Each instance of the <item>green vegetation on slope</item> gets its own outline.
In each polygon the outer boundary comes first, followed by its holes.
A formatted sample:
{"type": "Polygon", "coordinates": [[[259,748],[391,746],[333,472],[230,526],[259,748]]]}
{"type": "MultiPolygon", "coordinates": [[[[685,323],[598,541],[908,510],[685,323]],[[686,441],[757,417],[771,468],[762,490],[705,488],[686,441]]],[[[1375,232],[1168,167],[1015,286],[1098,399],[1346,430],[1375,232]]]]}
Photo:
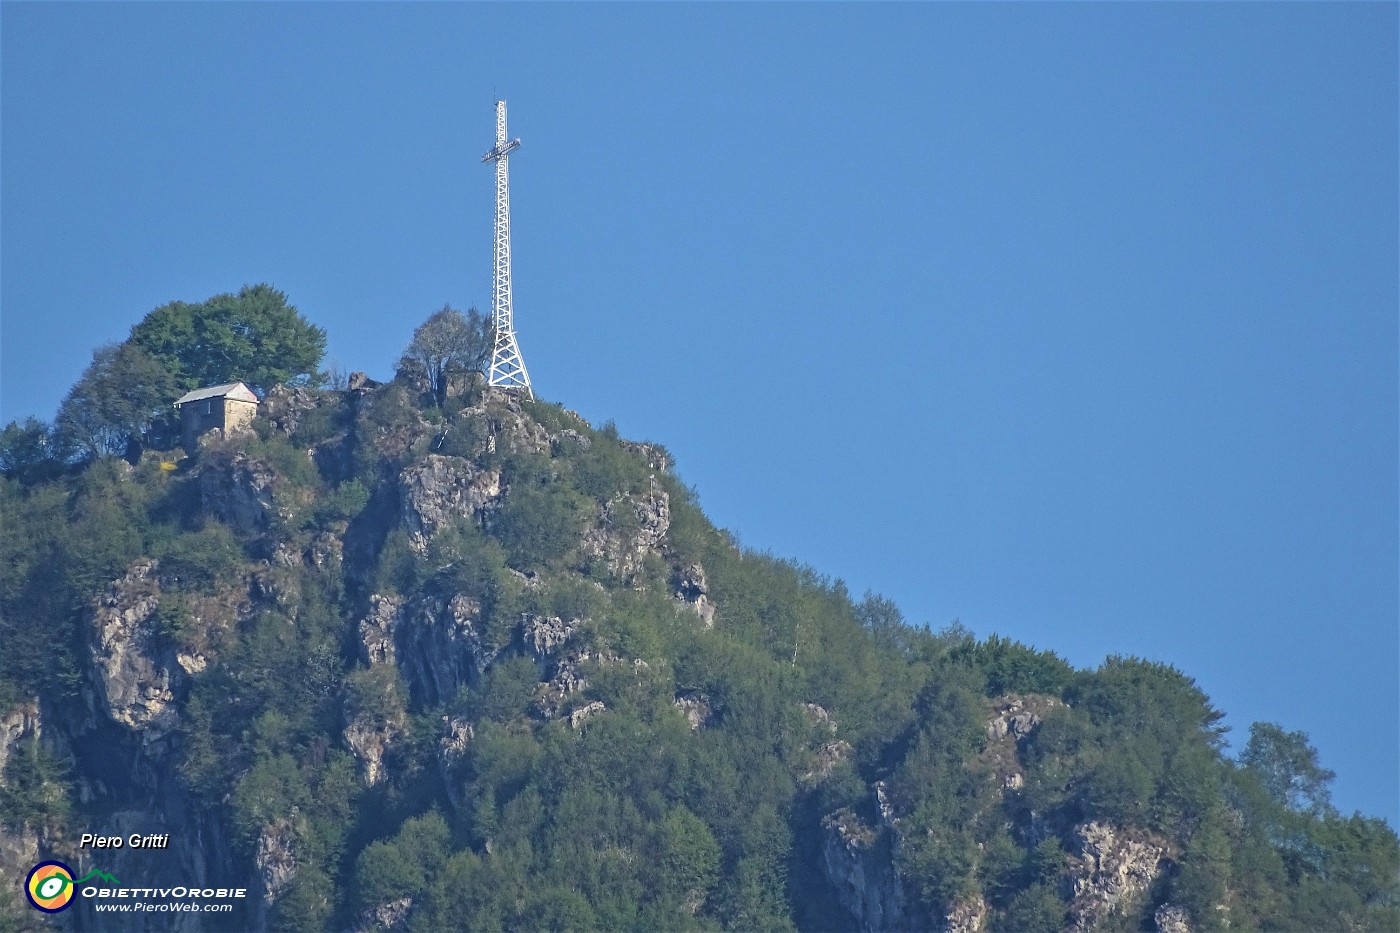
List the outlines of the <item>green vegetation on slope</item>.
{"type": "MultiPolygon", "coordinates": [[[[272,904],[264,921],[281,929],[344,929],[360,923],[415,930],[764,929],[944,928],[959,910],[993,930],[1154,929],[1162,910],[1177,909],[1193,929],[1393,929],[1400,925],[1400,846],[1383,821],[1336,813],[1326,795],[1329,777],[1304,736],[1261,723],[1238,762],[1223,755],[1219,714],[1187,675],[1162,664],[1117,657],[1090,671],[1008,640],[911,626],[880,596],[859,598],[807,567],[743,549],[708,522],[658,446],[630,444],[547,402],[521,403],[469,382],[407,378],[359,392],[300,390],[269,399],[253,435],[216,440],[172,472],[153,451],[129,466],[95,447],[73,468],[47,463],[22,424],[6,429],[0,499],[0,713],[38,702],[63,744],[23,741],[9,753],[0,798],[5,833],[37,833],[52,851],[156,786],[219,831],[209,862],[235,865],[272,904]],[[119,719],[97,660],[97,630],[139,587],[157,603],[130,648],[170,674],[172,732],[119,719]],[[1091,856],[1141,868],[1139,888],[1109,904],[1091,856]],[[274,878],[266,853],[283,852],[295,870],[274,878]],[[99,775],[106,791],[80,800],[79,779],[99,775]]],[[[149,319],[139,342],[185,381],[194,373],[178,334],[193,311],[180,307],[149,319]]]]}

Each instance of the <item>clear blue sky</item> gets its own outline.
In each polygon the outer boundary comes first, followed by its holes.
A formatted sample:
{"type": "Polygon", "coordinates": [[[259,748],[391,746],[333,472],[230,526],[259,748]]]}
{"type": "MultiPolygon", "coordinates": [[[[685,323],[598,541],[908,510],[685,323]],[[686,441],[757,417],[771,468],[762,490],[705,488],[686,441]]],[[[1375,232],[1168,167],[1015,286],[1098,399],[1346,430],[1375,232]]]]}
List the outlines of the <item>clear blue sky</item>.
{"type": "Polygon", "coordinates": [[[49,417],[98,344],[119,339],[151,308],[270,281],[329,333],[334,360],[384,379],[415,326],[443,303],[488,305],[490,281],[492,99],[505,96],[522,149],[512,159],[517,330],[539,394],[671,448],[711,516],[746,542],[895,598],[912,620],[1006,634],[1091,666],[1113,652],[1172,662],[1199,680],[1242,739],[1254,719],[1308,731],[1337,777],[1337,803],[1400,823],[1397,388],[1397,4],[1104,5],[4,5],[0,136],[4,418],[49,417]]]}

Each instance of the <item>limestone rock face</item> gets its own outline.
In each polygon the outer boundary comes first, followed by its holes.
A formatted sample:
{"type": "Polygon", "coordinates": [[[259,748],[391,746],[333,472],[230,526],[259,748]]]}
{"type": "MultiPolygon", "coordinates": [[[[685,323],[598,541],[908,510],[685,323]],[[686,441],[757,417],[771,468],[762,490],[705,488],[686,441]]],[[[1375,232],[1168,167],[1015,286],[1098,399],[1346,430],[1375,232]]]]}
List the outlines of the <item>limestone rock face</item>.
{"type": "Polygon", "coordinates": [[[701,695],[678,697],[674,700],[674,704],[688,722],[692,731],[697,731],[708,723],[713,714],[709,696],[701,695]]]}
{"type": "Polygon", "coordinates": [[[329,532],[323,532],[314,538],[305,552],[304,559],[306,564],[318,570],[338,567],[343,565],[344,557],[344,547],[342,538],[329,532]]]}
{"type": "Polygon", "coordinates": [[[389,749],[404,732],[404,725],[395,718],[384,718],[347,710],[347,722],[343,734],[346,745],[361,765],[362,776],[366,785],[372,787],[382,782],[386,776],[384,761],[389,749]]]}
{"type": "Polygon", "coordinates": [[[665,472],[671,469],[672,463],[669,453],[660,445],[622,440],[621,444],[625,450],[646,462],[648,468],[656,472],[665,472]]]}
{"type": "Polygon", "coordinates": [[[986,725],[987,740],[995,742],[1011,736],[1018,742],[1028,737],[1043,720],[1044,716],[1052,709],[1062,707],[1063,703],[1055,698],[1041,695],[1021,696],[1012,694],[999,699],[993,715],[986,725]]]}
{"type": "Polygon", "coordinates": [[[558,718],[573,696],[585,690],[588,684],[579,667],[591,659],[591,653],[585,649],[579,649],[571,652],[557,663],[553,675],[538,688],[534,708],[537,715],[547,720],[558,718]]]}
{"type": "Polygon", "coordinates": [[[474,735],[474,730],[470,722],[464,719],[444,717],[445,733],[439,744],[439,755],[442,760],[450,765],[456,764],[464,757],[467,747],[474,735]]]}
{"type": "Polygon", "coordinates": [[[414,905],[413,898],[405,896],[366,910],[361,917],[357,930],[366,933],[370,931],[395,931],[407,929],[407,921],[414,905]]]}
{"type": "Polygon", "coordinates": [[[834,717],[821,705],[813,703],[803,703],[804,714],[810,724],[816,729],[829,735],[836,735],[838,725],[834,717]]]}
{"type": "Polygon", "coordinates": [[[658,484],[654,484],[647,494],[619,496],[601,508],[598,521],[583,537],[580,550],[585,560],[599,560],[610,575],[623,580],[630,580],[637,574],[648,554],[657,552],[670,524],[669,496],[658,484]]]}
{"type": "Polygon", "coordinates": [[[521,626],[522,637],[526,649],[541,661],[548,657],[555,649],[562,645],[574,634],[580,623],[580,619],[571,619],[566,621],[559,617],[540,616],[526,613],[521,626]]]}
{"type": "Polygon", "coordinates": [[[5,767],[12,752],[23,739],[40,738],[41,728],[39,707],[37,698],[26,702],[0,716],[0,776],[3,776],[5,767]]]}
{"type": "Polygon", "coordinates": [[[817,749],[810,767],[800,778],[805,783],[816,783],[826,778],[839,763],[848,759],[853,751],[853,747],[844,740],[837,739],[823,744],[817,749]]]}
{"type": "Polygon", "coordinates": [[[369,613],[358,625],[363,658],[369,665],[397,663],[397,651],[395,636],[400,620],[404,602],[402,598],[394,595],[372,594],[369,599],[369,613]]]}
{"type": "Polygon", "coordinates": [[[600,701],[593,701],[571,712],[569,716],[569,724],[572,729],[577,730],[592,717],[606,710],[606,705],[600,701]]]}
{"type": "Polygon", "coordinates": [[[7,878],[23,879],[30,868],[40,860],[41,842],[38,832],[27,826],[10,827],[0,824],[0,874],[7,878]]]}
{"type": "Polygon", "coordinates": [[[298,865],[294,845],[294,834],[290,821],[286,819],[280,819],[263,828],[257,841],[254,863],[261,884],[264,904],[270,906],[283,895],[296,875],[298,865]]]}
{"type": "Polygon", "coordinates": [[[997,775],[1003,790],[1012,792],[1024,787],[1025,781],[1017,749],[1038,727],[1051,710],[1063,707],[1063,703],[1056,698],[1043,695],[1022,695],[1010,694],[994,700],[993,709],[985,727],[988,742],[981,758],[997,775]]]}
{"type": "Polygon", "coordinates": [[[322,401],[315,393],[303,387],[290,387],[279,384],[269,390],[259,410],[259,415],[272,422],[273,426],[285,435],[290,435],[296,431],[305,415],[319,407],[322,401]]]}
{"type": "Polygon", "coordinates": [[[697,614],[706,628],[712,627],[714,623],[715,607],[709,596],[709,591],[703,567],[699,564],[692,564],[677,571],[673,580],[674,588],[674,597],[697,614]]]}
{"type": "Polygon", "coordinates": [[[1111,914],[1120,914],[1137,903],[1160,873],[1162,861],[1167,853],[1165,846],[1146,839],[1140,834],[1095,821],[1074,827],[1074,848],[1068,875],[1068,883],[1072,899],[1070,907],[1070,930],[1090,931],[1111,914]]]}
{"type": "Polygon", "coordinates": [[[460,458],[433,454],[405,469],[400,477],[400,496],[403,526],[413,547],[421,553],[433,536],[452,523],[466,517],[480,524],[487,524],[501,498],[502,490],[499,471],[480,469],[471,462],[460,458]]]}
{"type": "Polygon", "coordinates": [[[371,595],[369,613],[358,625],[364,660],[371,665],[397,663],[413,694],[431,703],[445,702],[455,697],[463,685],[474,685],[499,652],[485,645],[480,633],[482,606],[473,598],[460,593],[451,596],[421,595],[406,601],[399,596],[371,595]]]}
{"type": "Polygon", "coordinates": [[[140,734],[143,742],[148,746],[171,734],[179,723],[173,702],[184,681],[184,673],[169,647],[160,643],[157,615],[160,603],[160,589],[155,576],[157,561],[145,558],[133,564],[125,575],[112,583],[95,604],[90,621],[90,666],[97,711],[112,721],[140,734]]]}
{"type": "Polygon", "coordinates": [[[487,422],[494,445],[516,453],[548,453],[550,449],[549,436],[544,427],[524,412],[522,401],[514,392],[500,388],[487,387],[483,391],[479,407],[487,414],[487,422]]]}
{"type": "Polygon", "coordinates": [[[566,455],[576,452],[585,452],[591,449],[592,443],[590,438],[576,430],[566,428],[550,436],[551,451],[556,456],[566,455]]]}
{"type": "Polygon", "coordinates": [[[984,927],[988,911],[987,903],[979,894],[954,901],[944,917],[944,933],[979,933],[984,927]]]}
{"type": "Polygon", "coordinates": [[[1158,933],[1192,933],[1187,914],[1183,908],[1169,904],[1161,904],[1154,913],[1154,923],[1158,933]]]}
{"type": "MultiPolygon", "coordinates": [[[[26,825],[12,826],[0,822],[0,875],[9,878],[22,878],[39,858],[40,836],[36,830],[26,825]]],[[[0,782],[2,782],[6,763],[12,755],[18,753],[21,741],[41,739],[42,727],[39,704],[36,699],[24,703],[0,716],[0,782]]]]}
{"type": "Polygon", "coordinates": [[[867,826],[851,810],[842,808],[823,820],[822,864],[825,875],[835,888],[839,902],[857,921],[863,933],[907,928],[903,885],[893,867],[887,835],[867,826]]]}
{"type": "Polygon", "coordinates": [[[202,506],[209,513],[245,532],[256,533],[268,528],[277,512],[274,496],[278,480],[276,473],[270,465],[241,451],[218,450],[210,453],[200,467],[199,488],[202,506]]]}
{"type": "Polygon", "coordinates": [[[464,719],[445,716],[442,718],[444,730],[439,742],[438,755],[438,766],[450,801],[454,807],[460,807],[461,803],[455,771],[466,755],[468,747],[474,736],[474,729],[470,722],[464,719]]]}

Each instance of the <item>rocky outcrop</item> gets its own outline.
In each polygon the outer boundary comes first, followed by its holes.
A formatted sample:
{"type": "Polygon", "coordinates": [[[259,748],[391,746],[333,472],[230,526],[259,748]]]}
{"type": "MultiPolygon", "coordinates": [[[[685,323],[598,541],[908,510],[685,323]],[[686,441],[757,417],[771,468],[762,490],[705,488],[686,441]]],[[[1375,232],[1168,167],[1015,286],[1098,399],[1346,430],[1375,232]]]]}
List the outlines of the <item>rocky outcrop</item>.
{"type": "Polygon", "coordinates": [[[344,557],[344,546],[342,538],[329,532],[323,532],[314,537],[304,553],[304,561],[308,566],[317,570],[335,569],[343,565],[344,557]]]}
{"type": "Polygon", "coordinates": [[[21,741],[27,739],[36,740],[41,737],[41,724],[38,700],[36,698],[23,703],[6,713],[0,716],[0,780],[2,780],[8,760],[21,741]]]}
{"type": "Polygon", "coordinates": [[[606,705],[600,701],[593,701],[571,712],[568,718],[569,724],[571,729],[577,730],[590,719],[607,709],[606,705]]]}
{"type": "Polygon", "coordinates": [[[474,735],[474,729],[470,722],[464,719],[443,716],[445,731],[439,743],[439,759],[449,766],[454,766],[465,756],[467,748],[474,735]]]}
{"type": "MultiPolygon", "coordinates": [[[[0,717],[0,788],[5,785],[5,768],[11,757],[22,753],[20,745],[29,741],[39,741],[42,737],[42,725],[38,700],[34,699],[23,703],[0,717]]],[[[37,828],[26,825],[13,826],[0,823],[0,876],[20,879],[39,858],[41,839],[37,828]]]]}
{"type": "Polygon", "coordinates": [[[893,866],[890,834],[868,827],[851,810],[843,808],[823,819],[822,867],[826,877],[834,887],[839,902],[856,919],[863,933],[906,928],[906,901],[902,883],[893,866]]]}
{"type": "Polygon", "coordinates": [[[973,895],[956,900],[946,912],[944,918],[943,933],[980,933],[984,928],[988,913],[986,901],[979,895],[973,895]]]}
{"type": "Polygon", "coordinates": [[[174,731],[179,721],[173,702],[184,681],[184,672],[173,656],[173,650],[159,634],[160,588],[155,575],[158,562],[147,558],[134,563],[125,575],[112,583],[96,603],[91,614],[89,647],[95,711],[116,723],[138,733],[146,746],[158,742],[174,731]]]}
{"type": "Polygon", "coordinates": [[[674,699],[674,705],[686,719],[692,731],[697,731],[708,723],[712,716],[713,712],[708,695],[698,695],[678,697],[674,699]]]}
{"type": "Polygon", "coordinates": [[[502,490],[500,472],[493,470],[484,470],[469,461],[460,458],[433,454],[405,469],[400,476],[400,494],[402,523],[411,545],[420,552],[426,549],[428,543],[439,531],[464,518],[486,527],[500,501],[502,490]]]}
{"type": "Polygon", "coordinates": [[[1187,912],[1182,907],[1169,904],[1161,904],[1154,913],[1154,924],[1158,933],[1192,933],[1187,912]]]}
{"type": "Polygon", "coordinates": [[[207,512],[246,533],[258,533],[267,529],[278,514],[275,496],[279,480],[272,466],[241,451],[224,448],[212,452],[205,457],[199,473],[199,489],[202,507],[207,512]]]}
{"type": "Polygon", "coordinates": [[[473,598],[460,593],[450,596],[424,595],[405,601],[401,597],[375,594],[370,597],[369,612],[358,626],[363,658],[369,664],[397,664],[408,683],[412,695],[429,703],[440,703],[454,698],[462,686],[475,685],[498,652],[485,644],[480,633],[482,605],[473,598]]]}
{"type": "Polygon", "coordinates": [[[386,778],[385,759],[390,748],[405,731],[406,725],[398,716],[381,716],[362,710],[357,710],[347,707],[346,715],[347,723],[343,731],[343,737],[347,747],[361,765],[361,774],[366,785],[372,787],[382,782],[386,778]]]}
{"type": "Polygon", "coordinates": [[[803,703],[803,713],[808,722],[815,730],[830,735],[835,735],[838,727],[835,719],[825,708],[817,703],[803,703]]]}
{"type": "Polygon", "coordinates": [[[1063,707],[1064,703],[1053,697],[1039,695],[1023,696],[1010,694],[997,700],[993,713],[986,726],[986,733],[989,741],[996,742],[1010,736],[1018,742],[1029,737],[1050,710],[1063,707]]]}
{"type": "Polygon", "coordinates": [[[622,440],[620,445],[631,454],[646,463],[648,468],[656,472],[665,472],[671,469],[673,465],[671,456],[662,446],[655,444],[622,440]]]}
{"type": "Polygon", "coordinates": [[[549,435],[544,428],[524,411],[521,400],[516,393],[505,389],[488,387],[483,390],[479,407],[486,415],[486,423],[491,439],[489,449],[502,449],[509,452],[547,454],[550,449],[549,435]]]}
{"type": "Polygon", "coordinates": [[[8,879],[23,879],[30,868],[40,860],[41,838],[37,830],[27,825],[22,825],[13,827],[0,823],[0,875],[8,879]]]}
{"type": "Polygon", "coordinates": [[[537,688],[534,710],[537,715],[546,720],[557,719],[572,697],[586,689],[588,682],[581,672],[580,667],[592,657],[587,649],[578,649],[559,661],[552,676],[537,688]]]}
{"type": "Polygon", "coordinates": [[[371,665],[397,663],[397,650],[395,639],[400,620],[404,602],[401,596],[374,594],[369,597],[369,613],[358,625],[362,651],[362,660],[371,665]]]}
{"type": "Polygon", "coordinates": [[[550,436],[551,454],[556,457],[572,455],[578,453],[586,452],[591,449],[592,443],[591,439],[587,436],[574,429],[564,429],[550,436]]]}
{"type": "Polygon", "coordinates": [[[258,412],[261,417],[271,422],[275,429],[286,435],[290,435],[295,432],[306,414],[320,407],[323,401],[322,396],[304,387],[290,387],[279,384],[269,390],[258,412]]]}
{"type": "Polygon", "coordinates": [[[1086,931],[1094,929],[1109,915],[1122,913],[1136,906],[1158,875],[1167,852],[1166,846],[1148,838],[1144,835],[1095,821],[1077,825],[1073,831],[1073,848],[1067,875],[1067,884],[1071,898],[1069,914],[1071,930],[1086,931]]]}
{"type": "Polygon", "coordinates": [[[810,766],[800,779],[803,783],[813,784],[824,780],[839,763],[848,759],[853,752],[853,748],[847,741],[838,739],[821,745],[816,751],[810,766]]]}
{"type": "Polygon", "coordinates": [[[580,552],[585,562],[600,562],[606,573],[619,580],[629,581],[635,577],[647,556],[658,551],[670,524],[669,496],[658,484],[654,484],[647,494],[619,496],[601,507],[598,521],[582,537],[580,552]]]}
{"type": "Polygon", "coordinates": [[[263,828],[256,843],[254,864],[261,887],[264,906],[269,906],[276,902],[286,891],[295,877],[298,865],[294,843],[296,837],[289,819],[280,819],[263,828]]]}
{"type": "Polygon", "coordinates": [[[545,616],[526,614],[521,625],[521,633],[525,648],[541,663],[573,636],[581,623],[579,619],[565,620],[556,616],[545,616]]]}
{"type": "Polygon", "coordinates": [[[982,763],[996,775],[998,782],[1005,791],[1013,792],[1023,787],[1025,783],[1018,748],[1039,726],[1045,717],[1053,710],[1065,706],[1059,699],[1050,696],[1009,694],[993,701],[992,710],[985,727],[987,744],[981,756],[982,763]]]}
{"type": "Polygon", "coordinates": [[[366,933],[370,931],[397,931],[407,929],[407,922],[415,901],[410,897],[402,897],[366,910],[361,917],[357,930],[366,933]]]}
{"type": "Polygon", "coordinates": [[[438,765],[449,800],[455,808],[461,806],[456,770],[466,756],[468,748],[475,735],[473,727],[469,721],[458,717],[442,716],[443,733],[439,740],[438,753],[438,765]]]}
{"type": "Polygon", "coordinates": [[[709,596],[709,590],[703,567],[699,563],[689,565],[678,570],[673,579],[673,597],[697,614],[706,629],[714,625],[715,607],[709,596]]]}

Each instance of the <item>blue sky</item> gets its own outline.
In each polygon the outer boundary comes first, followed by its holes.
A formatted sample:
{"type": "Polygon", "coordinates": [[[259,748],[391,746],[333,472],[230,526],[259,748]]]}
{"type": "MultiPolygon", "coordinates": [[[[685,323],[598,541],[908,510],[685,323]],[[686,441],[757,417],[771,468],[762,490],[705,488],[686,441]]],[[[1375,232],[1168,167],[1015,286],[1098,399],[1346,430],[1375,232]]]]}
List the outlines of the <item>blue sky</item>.
{"type": "Polygon", "coordinates": [[[1337,803],[1400,823],[1400,681],[1397,326],[1397,6],[1393,4],[1104,5],[64,5],[4,3],[0,146],[0,417],[49,416],[99,344],[120,339],[151,308],[270,281],[328,333],[335,362],[384,379],[417,323],[443,304],[488,306],[490,282],[492,104],[503,95],[523,148],[511,159],[517,332],[538,393],[633,436],[665,442],[711,516],[746,542],[895,598],[911,620],[1005,634],[1092,666],[1113,652],[1171,662],[1198,679],[1242,739],[1255,719],[1307,731],[1337,776],[1337,803]]]}

